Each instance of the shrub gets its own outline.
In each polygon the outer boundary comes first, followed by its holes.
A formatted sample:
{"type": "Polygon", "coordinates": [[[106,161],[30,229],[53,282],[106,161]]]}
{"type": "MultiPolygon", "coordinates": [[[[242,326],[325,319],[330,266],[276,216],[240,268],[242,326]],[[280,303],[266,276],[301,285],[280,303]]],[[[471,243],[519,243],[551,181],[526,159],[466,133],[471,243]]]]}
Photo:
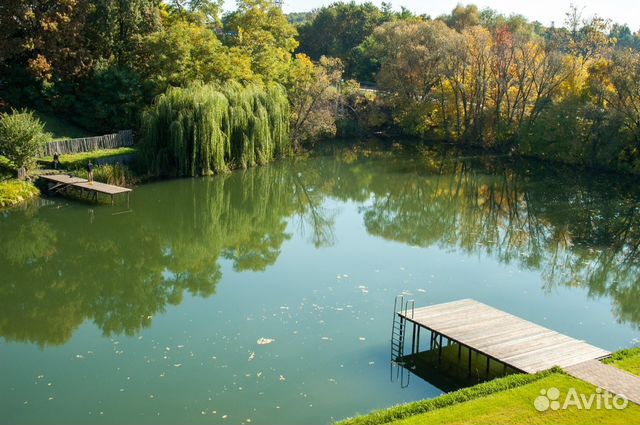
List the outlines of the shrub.
{"type": "Polygon", "coordinates": [[[25,110],[21,111],[12,110],[12,114],[4,113],[0,115],[0,153],[9,159],[18,168],[24,167],[29,169],[34,163],[37,155],[43,146],[49,141],[51,136],[44,131],[44,124],[30,112],[25,110]]]}
{"type": "Polygon", "coordinates": [[[30,182],[11,180],[12,181],[0,182],[0,208],[2,208],[16,205],[27,200],[37,196],[40,194],[39,190],[30,182]]]}

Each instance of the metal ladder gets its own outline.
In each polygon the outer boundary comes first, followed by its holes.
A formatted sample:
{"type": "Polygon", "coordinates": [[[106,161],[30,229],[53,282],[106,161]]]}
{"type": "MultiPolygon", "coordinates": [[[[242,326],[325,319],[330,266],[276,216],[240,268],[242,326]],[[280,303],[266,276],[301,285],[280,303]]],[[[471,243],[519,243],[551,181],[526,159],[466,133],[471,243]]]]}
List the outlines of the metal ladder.
{"type": "Polygon", "coordinates": [[[403,295],[399,295],[395,297],[391,338],[391,360],[396,361],[400,359],[404,356],[404,337],[406,324],[405,321],[405,317],[413,317],[415,309],[415,300],[409,300],[405,301],[403,295]]]}
{"type": "Polygon", "coordinates": [[[393,320],[391,338],[391,380],[394,381],[394,368],[395,370],[395,380],[401,380],[401,388],[406,388],[409,384],[409,379],[410,373],[403,367],[404,347],[404,339],[406,323],[405,322],[405,317],[408,317],[409,310],[411,313],[410,317],[413,318],[415,307],[415,300],[409,300],[405,301],[403,295],[397,295],[394,301],[394,305],[393,320]],[[401,314],[403,313],[404,317],[401,314]]]}
{"type": "Polygon", "coordinates": [[[395,297],[394,304],[393,318],[391,338],[391,361],[394,362],[400,359],[404,354],[404,326],[405,328],[404,318],[399,314],[402,310],[404,302],[404,296],[400,295],[395,297]]]}

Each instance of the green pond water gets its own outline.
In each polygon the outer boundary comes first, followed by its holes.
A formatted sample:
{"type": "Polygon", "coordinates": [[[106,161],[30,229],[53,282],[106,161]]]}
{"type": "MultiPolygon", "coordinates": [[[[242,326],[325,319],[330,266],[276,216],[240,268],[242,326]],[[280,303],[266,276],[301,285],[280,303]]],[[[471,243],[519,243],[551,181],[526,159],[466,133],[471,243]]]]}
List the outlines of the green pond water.
{"type": "Polygon", "coordinates": [[[415,376],[406,389],[390,379],[390,332],[394,297],[402,292],[421,306],[470,297],[611,351],[638,343],[640,316],[640,214],[637,181],[619,176],[583,174],[569,168],[439,151],[396,153],[361,149],[276,164],[212,178],[171,180],[136,187],[130,205],[98,206],[52,197],[24,209],[0,212],[0,424],[196,424],[203,423],[320,424],[391,405],[440,395],[442,390],[415,376]]]}

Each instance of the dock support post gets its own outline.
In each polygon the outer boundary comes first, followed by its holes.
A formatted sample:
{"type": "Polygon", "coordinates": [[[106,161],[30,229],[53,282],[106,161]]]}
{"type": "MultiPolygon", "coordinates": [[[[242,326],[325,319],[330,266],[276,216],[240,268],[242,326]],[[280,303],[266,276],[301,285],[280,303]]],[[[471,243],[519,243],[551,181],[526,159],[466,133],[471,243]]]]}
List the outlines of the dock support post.
{"type": "Polygon", "coordinates": [[[486,367],[486,375],[487,379],[489,377],[490,367],[490,357],[487,356],[486,367]]]}
{"type": "Polygon", "coordinates": [[[419,353],[420,351],[420,336],[421,328],[422,327],[418,326],[417,335],[416,349],[416,353],[419,353]]]}
{"type": "Polygon", "coordinates": [[[462,346],[459,342],[458,345],[458,365],[460,365],[461,359],[461,352],[462,346]]]}
{"type": "Polygon", "coordinates": [[[412,332],[412,341],[411,354],[414,354],[415,352],[416,340],[416,325],[417,324],[413,323],[412,332]]]}
{"type": "Polygon", "coordinates": [[[472,365],[472,355],[471,351],[472,351],[470,347],[469,346],[468,363],[468,376],[471,377],[472,365]]]}
{"type": "Polygon", "coordinates": [[[438,355],[438,362],[441,363],[442,355],[442,341],[443,337],[441,333],[439,336],[438,355]]]}

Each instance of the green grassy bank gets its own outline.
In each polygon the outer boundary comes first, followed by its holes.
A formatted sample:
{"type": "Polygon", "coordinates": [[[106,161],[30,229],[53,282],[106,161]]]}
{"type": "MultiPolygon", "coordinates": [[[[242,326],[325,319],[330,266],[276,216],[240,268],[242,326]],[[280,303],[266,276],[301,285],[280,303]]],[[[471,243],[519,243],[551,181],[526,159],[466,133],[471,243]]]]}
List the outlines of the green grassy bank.
{"type": "MultiPolygon", "coordinates": [[[[127,147],[112,149],[73,154],[61,155],[60,160],[60,169],[71,170],[80,169],[84,168],[89,161],[96,162],[97,160],[115,157],[125,155],[131,155],[137,152],[135,148],[127,147]]],[[[38,164],[42,167],[49,168],[53,168],[53,158],[50,156],[46,157],[38,158],[38,164]]]]}
{"type": "Polygon", "coordinates": [[[614,353],[611,358],[605,360],[605,362],[635,375],[640,376],[640,347],[624,350],[614,353]]]}
{"type": "MultiPolygon", "coordinates": [[[[561,404],[571,388],[575,389],[577,393],[587,395],[596,394],[596,387],[570,376],[558,369],[532,375],[516,374],[507,376],[456,391],[434,398],[389,408],[339,422],[340,425],[378,425],[383,424],[406,425],[431,424],[577,424],[621,424],[640,423],[640,407],[631,403],[623,410],[609,409],[579,409],[574,406],[563,409],[538,411],[533,402],[541,395],[541,391],[556,387],[559,391],[561,404]]],[[[635,374],[640,374],[640,348],[616,352],[607,362],[635,374]]]]}

